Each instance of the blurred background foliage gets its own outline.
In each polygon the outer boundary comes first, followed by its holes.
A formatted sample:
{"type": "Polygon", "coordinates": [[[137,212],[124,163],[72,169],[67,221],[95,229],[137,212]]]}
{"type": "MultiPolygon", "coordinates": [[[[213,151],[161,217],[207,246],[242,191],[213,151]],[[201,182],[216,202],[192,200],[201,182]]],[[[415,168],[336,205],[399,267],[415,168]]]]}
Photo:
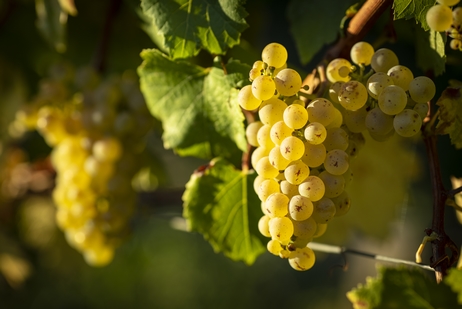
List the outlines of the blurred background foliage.
{"type": "MultiPolygon", "coordinates": [[[[0,308],[276,308],[352,308],[344,294],[366,277],[376,273],[374,261],[352,256],[345,257],[318,253],[316,266],[307,273],[294,272],[285,262],[266,253],[251,266],[233,262],[213,251],[200,235],[185,232],[182,220],[181,192],[190,175],[204,161],[188,158],[179,158],[170,151],[163,150],[159,134],[152,134],[149,145],[154,160],[160,161],[165,168],[157,174],[157,194],[140,195],[130,237],[117,251],[115,259],[108,267],[92,268],[85,263],[81,255],[69,246],[55,223],[55,208],[50,197],[54,175],[48,157],[50,149],[36,132],[15,136],[15,130],[10,125],[18,108],[26,103],[37,92],[40,81],[55,62],[66,61],[78,67],[93,65],[103,34],[106,16],[113,0],[101,1],[76,0],[77,16],[68,16],[66,35],[58,53],[38,29],[36,6],[41,0],[0,0],[0,185],[0,308]]],[[[430,183],[422,143],[418,140],[406,141],[396,139],[383,145],[370,141],[355,163],[355,177],[351,191],[353,206],[349,214],[334,221],[321,241],[403,259],[413,260],[415,251],[431,221],[430,183]]],[[[241,44],[227,54],[249,64],[259,57],[258,51],[269,42],[276,41],[288,47],[290,64],[307,72],[319,61],[325,48],[320,50],[308,64],[302,66],[289,30],[291,23],[285,14],[288,6],[298,2],[256,0],[246,3],[249,28],[244,31],[241,44]]],[[[106,74],[135,70],[141,62],[139,55],[142,49],[156,46],[146,32],[137,0],[122,1],[110,32],[108,50],[104,61],[106,74]]],[[[366,40],[391,46],[403,63],[419,74],[413,56],[412,20],[394,23],[396,36],[383,40],[383,30],[389,19],[387,12],[367,36],[366,40]]],[[[450,175],[462,176],[461,151],[454,151],[445,137],[439,143],[443,176],[448,188],[450,175]]],[[[439,92],[447,86],[447,78],[456,77],[461,65],[461,56],[448,50],[447,75],[436,80],[439,92]]],[[[313,2],[312,10],[306,18],[315,19],[320,27],[304,30],[315,36],[322,36],[323,23],[340,23],[315,13],[317,2],[313,2]]],[[[447,231],[456,243],[461,243],[460,227],[451,209],[447,214],[447,231]]],[[[212,65],[212,56],[201,53],[193,60],[205,66],[212,65]]],[[[426,250],[424,260],[431,255],[426,250]]]]}

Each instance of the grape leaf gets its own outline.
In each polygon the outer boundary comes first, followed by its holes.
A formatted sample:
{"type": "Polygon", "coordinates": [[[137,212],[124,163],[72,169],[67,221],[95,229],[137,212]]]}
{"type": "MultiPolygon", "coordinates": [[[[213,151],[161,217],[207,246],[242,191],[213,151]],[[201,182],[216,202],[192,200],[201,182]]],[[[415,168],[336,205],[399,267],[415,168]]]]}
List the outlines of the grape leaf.
{"type": "Polygon", "coordinates": [[[58,0],[36,0],[36,7],[37,19],[36,23],[37,27],[46,40],[59,52],[65,52],[66,48],[66,34],[67,14],[62,9],[60,4],[58,0]]]}
{"type": "Polygon", "coordinates": [[[206,166],[195,172],[186,186],[186,190],[183,196],[184,206],[183,216],[187,221],[189,230],[201,233],[210,243],[216,252],[222,252],[232,260],[241,260],[248,264],[252,264],[255,260],[265,249],[262,243],[261,236],[258,230],[258,220],[262,216],[260,202],[253,189],[253,182],[256,176],[255,174],[237,170],[229,163],[223,159],[214,159],[206,166]]]}
{"type": "Polygon", "coordinates": [[[140,78],[141,89],[153,116],[161,120],[164,131],[163,138],[165,148],[172,148],[179,154],[185,156],[195,156],[200,158],[209,159],[218,156],[229,158],[240,156],[241,152],[246,150],[246,141],[243,121],[244,117],[236,100],[238,91],[234,88],[240,85],[251,68],[237,61],[230,61],[226,66],[226,72],[220,67],[205,68],[183,61],[173,61],[158,50],[144,50],[141,55],[144,60],[138,71],[140,78]]]}
{"type": "Polygon", "coordinates": [[[378,269],[378,276],[375,278],[367,277],[365,285],[359,284],[358,287],[347,293],[347,297],[352,303],[355,309],[359,308],[363,309],[368,308],[386,309],[391,308],[422,309],[443,308],[451,309],[460,307],[457,304],[456,296],[447,285],[442,284],[438,285],[434,278],[427,276],[420,270],[401,267],[397,268],[388,268],[382,267],[378,269]]]}
{"type": "Polygon", "coordinates": [[[449,269],[448,273],[443,282],[450,286],[453,292],[457,293],[458,301],[459,304],[462,304],[462,271],[461,269],[451,268],[453,269],[449,269]]]}
{"type": "Polygon", "coordinates": [[[354,1],[340,1],[333,6],[331,1],[319,0],[313,0],[309,1],[299,0],[292,0],[287,9],[287,15],[290,22],[290,30],[295,41],[302,65],[308,63],[319,50],[326,44],[333,42],[336,38],[339,32],[340,22],[346,11],[354,1]]]}
{"type": "Polygon", "coordinates": [[[243,0],[198,0],[194,1],[190,0],[141,0],[141,7],[145,14],[152,19],[152,21],[163,37],[163,43],[172,58],[187,58],[197,55],[201,48],[207,49],[211,54],[220,55],[225,53],[227,49],[239,43],[241,32],[247,28],[248,26],[245,20],[247,13],[242,6],[243,0]]]}
{"type": "Polygon", "coordinates": [[[442,33],[431,30],[429,31],[424,31],[421,29],[416,29],[416,53],[417,65],[425,72],[429,70],[433,71],[435,76],[441,75],[445,70],[446,57],[445,53],[446,35],[442,35],[442,33]]]}
{"type": "Polygon", "coordinates": [[[393,7],[394,20],[402,19],[406,19],[406,20],[414,18],[417,21],[415,22],[420,24],[424,30],[429,30],[429,27],[426,21],[426,13],[430,7],[431,7],[435,4],[435,0],[394,0],[393,7]]]}
{"type": "Polygon", "coordinates": [[[460,87],[448,88],[446,89],[438,100],[436,104],[440,107],[438,111],[439,111],[438,124],[436,129],[438,134],[449,134],[452,144],[458,149],[462,148],[462,95],[461,91],[462,87],[458,86],[460,87]]]}

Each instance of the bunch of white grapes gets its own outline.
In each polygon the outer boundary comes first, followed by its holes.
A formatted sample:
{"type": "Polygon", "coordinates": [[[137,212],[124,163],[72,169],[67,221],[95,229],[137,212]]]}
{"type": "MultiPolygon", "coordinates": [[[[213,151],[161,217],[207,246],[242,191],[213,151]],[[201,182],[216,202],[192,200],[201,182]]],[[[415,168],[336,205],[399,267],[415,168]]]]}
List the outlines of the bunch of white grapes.
{"type": "Polygon", "coordinates": [[[352,47],[350,54],[353,65],[346,59],[333,59],[326,68],[326,75],[331,84],[328,98],[317,98],[305,103],[300,94],[302,79],[296,71],[287,67],[287,50],[277,42],[267,45],[262,52],[262,60],[255,62],[249,74],[252,84],[243,87],[238,94],[238,102],[243,109],[255,112],[259,119],[247,125],[246,134],[249,144],[256,147],[251,156],[251,163],[258,175],[254,183],[254,188],[260,199],[263,215],[259,221],[258,228],[262,235],[271,238],[266,246],[270,253],[287,259],[293,268],[300,271],[309,270],[315,263],[315,253],[307,246],[311,240],[324,234],[329,221],[348,212],[352,203],[345,189],[352,179],[350,160],[355,157],[365,142],[363,133],[367,131],[375,140],[384,141],[395,133],[408,138],[418,133],[428,112],[428,103],[435,94],[435,86],[432,80],[423,76],[415,78],[407,67],[400,65],[394,52],[385,48],[375,51],[371,45],[365,42],[359,42],[352,47]],[[371,71],[365,75],[365,68],[370,65],[371,71]]]}
{"type": "Polygon", "coordinates": [[[368,131],[372,138],[378,141],[384,141],[396,133],[404,137],[410,137],[419,133],[423,122],[428,112],[428,102],[434,97],[436,90],[434,82],[430,78],[423,76],[415,77],[409,68],[400,64],[397,56],[392,50],[385,48],[374,51],[373,47],[367,42],[358,42],[352,47],[350,55],[352,62],[357,66],[353,66],[347,59],[335,59],[329,63],[326,69],[327,77],[332,84],[329,91],[329,95],[332,101],[340,105],[344,123],[350,132],[357,133],[368,131]],[[369,73],[358,77],[359,81],[351,79],[357,71],[363,72],[367,65],[371,67],[369,73]]]}
{"type": "Polygon", "coordinates": [[[462,7],[457,7],[452,10],[451,8],[460,2],[460,0],[437,0],[438,4],[434,5],[427,11],[426,18],[427,23],[432,30],[440,32],[446,31],[452,39],[450,42],[450,47],[455,50],[459,50],[462,51],[462,7]]]}
{"type": "Polygon", "coordinates": [[[111,262],[116,248],[129,232],[129,222],[133,212],[136,196],[131,184],[131,180],[144,161],[139,159],[141,149],[134,142],[142,139],[151,126],[148,112],[134,76],[127,75],[100,82],[95,74],[90,71],[82,71],[76,74],[76,82],[69,80],[69,76],[60,76],[54,79],[43,80],[41,90],[31,105],[17,113],[17,120],[38,131],[44,138],[48,145],[52,147],[51,160],[57,174],[53,197],[57,208],[56,215],[56,223],[64,232],[68,243],[83,254],[85,261],[91,266],[104,266],[111,262]]]}
{"type": "Polygon", "coordinates": [[[362,134],[351,134],[342,127],[342,115],[332,102],[323,98],[314,99],[305,107],[305,102],[299,99],[298,93],[302,85],[302,79],[296,71],[286,67],[287,51],[281,44],[271,43],[265,47],[262,53],[262,61],[256,61],[250,73],[252,84],[242,88],[238,96],[239,105],[244,109],[257,112],[259,120],[247,125],[246,133],[249,144],[256,147],[251,157],[252,165],[258,174],[254,183],[254,188],[260,199],[263,214],[258,225],[261,234],[271,239],[266,246],[270,253],[287,259],[293,268],[300,271],[308,270],[314,265],[315,255],[307,245],[312,239],[321,236],[326,230],[328,222],[336,216],[344,215],[350,209],[350,200],[344,188],[353,177],[349,165],[350,157],[356,155],[357,148],[364,142],[362,134]]]}

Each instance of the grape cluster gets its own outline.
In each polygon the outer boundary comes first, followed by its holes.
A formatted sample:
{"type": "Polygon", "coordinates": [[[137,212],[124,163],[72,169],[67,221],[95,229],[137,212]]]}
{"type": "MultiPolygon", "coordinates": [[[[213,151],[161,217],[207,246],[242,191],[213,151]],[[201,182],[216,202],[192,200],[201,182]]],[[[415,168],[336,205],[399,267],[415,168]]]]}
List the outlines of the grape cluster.
{"type": "Polygon", "coordinates": [[[422,76],[415,78],[408,68],[399,64],[397,56],[390,50],[385,48],[375,51],[371,45],[361,41],[351,48],[351,61],[339,58],[330,62],[326,68],[326,75],[331,84],[329,91],[329,99],[321,98],[301,99],[302,79],[296,71],[287,67],[287,50],[277,42],[267,45],[262,52],[262,59],[254,63],[249,75],[252,84],[242,88],[238,95],[238,102],[243,109],[255,112],[259,119],[247,125],[246,132],[248,143],[256,147],[251,156],[251,163],[258,175],[254,183],[254,188],[261,201],[262,216],[257,225],[261,234],[270,238],[267,248],[270,253],[287,259],[294,269],[301,271],[310,269],[315,263],[315,253],[307,246],[309,242],[325,233],[328,224],[334,217],[345,215],[352,205],[346,189],[353,177],[349,161],[355,157],[366,141],[363,134],[367,131],[375,140],[385,140],[396,132],[403,136],[412,136],[418,133],[428,110],[427,102],[435,95],[435,86],[429,78],[422,76]],[[371,67],[370,73],[364,74],[367,66],[371,67]]]}
{"type": "Polygon", "coordinates": [[[151,126],[150,117],[134,76],[129,73],[103,81],[91,70],[85,69],[76,72],[74,81],[71,69],[60,69],[53,77],[42,81],[39,93],[33,103],[18,112],[16,120],[31,128],[35,128],[44,138],[48,145],[52,147],[51,160],[57,174],[53,197],[57,207],[56,218],[57,225],[64,231],[68,243],[82,253],[87,263],[93,266],[104,266],[113,259],[115,249],[128,232],[128,224],[134,209],[136,195],[131,185],[131,180],[141,167],[144,161],[140,159],[143,149],[140,142],[151,126]]]}
{"type": "Polygon", "coordinates": [[[446,31],[447,33],[452,39],[450,42],[451,49],[458,50],[462,51],[462,7],[457,7],[451,10],[451,6],[452,7],[460,2],[460,0],[437,0],[438,4],[434,5],[427,11],[426,18],[427,23],[430,28],[431,29],[439,32],[446,31]]]}

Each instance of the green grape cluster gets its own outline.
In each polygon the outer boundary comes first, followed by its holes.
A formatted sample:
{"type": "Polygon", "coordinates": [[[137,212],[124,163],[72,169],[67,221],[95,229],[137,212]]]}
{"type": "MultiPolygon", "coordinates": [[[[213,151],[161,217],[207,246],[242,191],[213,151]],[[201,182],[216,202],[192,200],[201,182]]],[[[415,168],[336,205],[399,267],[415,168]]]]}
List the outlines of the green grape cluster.
{"type": "MultiPolygon", "coordinates": [[[[345,82],[343,78],[328,77],[332,84],[329,90],[329,95],[332,101],[339,104],[345,126],[351,133],[361,133],[367,131],[377,142],[386,140],[396,133],[404,137],[410,137],[419,133],[424,119],[428,112],[428,103],[434,96],[436,92],[435,84],[430,78],[423,76],[415,77],[409,68],[399,64],[399,59],[392,50],[385,48],[374,51],[373,47],[367,42],[358,42],[351,48],[351,59],[356,66],[349,65],[349,78],[355,78],[345,82]],[[370,64],[371,69],[367,74],[363,73],[370,64]]],[[[340,59],[334,59],[327,67],[333,67],[332,63],[338,63],[340,59]]]]}
{"type": "MultiPolygon", "coordinates": [[[[312,239],[323,235],[330,220],[348,212],[351,203],[344,186],[352,179],[349,164],[350,157],[356,155],[356,149],[363,140],[361,134],[351,134],[344,129],[342,112],[329,100],[320,97],[306,104],[298,95],[302,85],[302,79],[296,71],[286,67],[287,52],[281,44],[271,43],[265,47],[262,53],[262,61],[256,61],[250,73],[251,85],[242,88],[238,96],[239,103],[242,108],[258,113],[258,120],[247,125],[246,132],[248,142],[256,148],[251,157],[252,165],[258,174],[254,183],[254,188],[260,199],[263,215],[259,221],[258,227],[262,235],[271,238],[267,245],[268,252],[287,259],[294,269],[301,271],[310,269],[315,263],[315,254],[307,245],[312,239]]],[[[348,76],[349,72],[331,73],[336,76],[348,76]]]]}
{"type": "Polygon", "coordinates": [[[135,74],[128,73],[101,81],[94,71],[87,69],[82,69],[73,74],[72,69],[61,69],[50,78],[42,81],[40,91],[32,103],[17,113],[16,121],[31,129],[36,129],[53,149],[51,155],[51,161],[57,173],[56,185],[53,191],[53,198],[57,208],[56,215],[56,223],[64,232],[68,243],[82,253],[86,262],[93,266],[104,266],[112,261],[115,249],[128,234],[130,221],[134,208],[136,195],[132,187],[131,180],[140,169],[145,160],[139,160],[143,150],[142,140],[152,125],[143,97],[139,90],[135,74]]]}
{"type": "Polygon", "coordinates": [[[346,214],[350,210],[351,202],[346,189],[352,180],[353,174],[350,168],[350,160],[356,157],[365,143],[364,133],[369,133],[375,140],[384,141],[395,133],[407,137],[417,134],[428,111],[428,102],[434,97],[436,89],[432,80],[423,76],[415,77],[407,67],[399,64],[399,59],[393,51],[383,48],[376,51],[368,42],[357,42],[350,51],[351,60],[339,58],[331,61],[326,68],[326,76],[330,82],[329,99],[312,97],[310,101],[301,93],[302,79],[296,71],[286,67],[287,52],[283,46],[277,43],[271,43],[264,48],[261,60],[255,62],[249,74],[252,84],[243,87],[238,95],[238,101],[241,107],[258,115],[258,120],[248,124],[246,134],[249,144],[256,147],[251,156],[251,163],[258,175],[254,183],[254,189],[261,201],[262,216],[257,225],[261,234],[272,239],[267,244],[268,252],[287,260],[294,269],[301,271],[310,269],[315,264],[315,255],[308,246],[309,242],[325,233],[328,224],[334,217],[346,214]]]}
{"type": "Polygon", "coordinates": [[[452,10],[451,7],[457,5],[461,0],[437,0],[438,4],[434,5],[427,11],[426,18],[427,23],[430,28],[431,29],[439,32],[446,31],[448,35],[452,38],[450,42],[450,48],[456,50],[462,51],[462,7],[457,7],[452,10]]]}

